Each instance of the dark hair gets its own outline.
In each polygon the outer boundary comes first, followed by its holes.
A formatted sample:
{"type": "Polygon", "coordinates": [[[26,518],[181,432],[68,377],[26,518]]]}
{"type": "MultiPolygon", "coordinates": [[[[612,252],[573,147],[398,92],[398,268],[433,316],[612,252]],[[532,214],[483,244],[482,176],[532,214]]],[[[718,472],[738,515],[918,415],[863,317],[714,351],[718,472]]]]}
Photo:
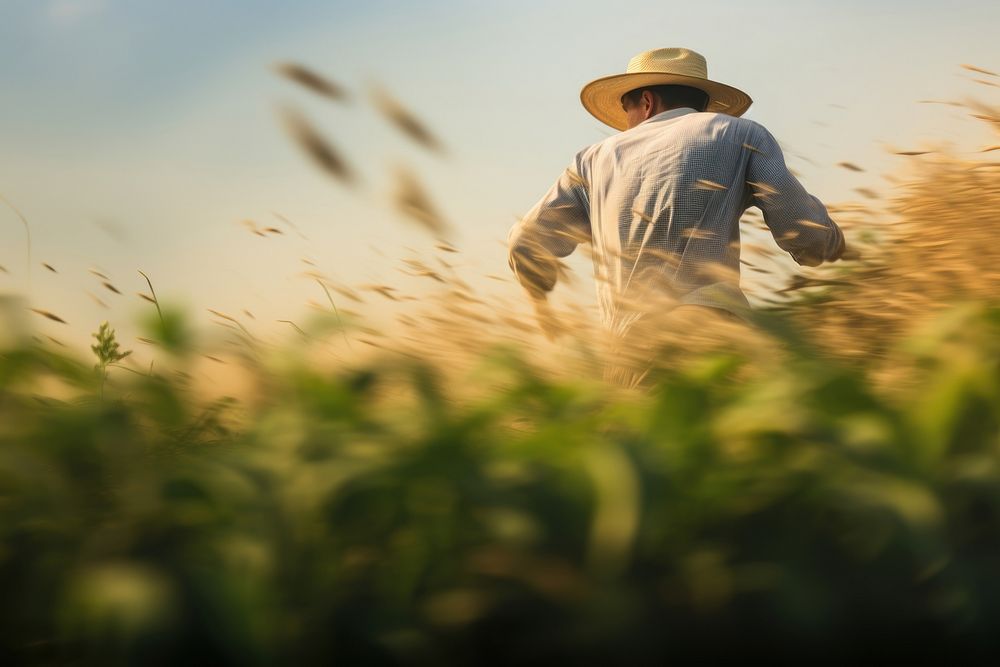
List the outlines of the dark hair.
{"type": "Polygon", "coordinates": [[[709,96],[705,92],[692,87],[679,85],[660,85],[658,86],[649,86],[635,89],[622,96],[621,100],[624,105],[626,99],[633,105],[638,103],[644,91],[649,91],[659,99],[664,105],[672,107],[690,107],[703,112],[709,103],[709,96]]]}

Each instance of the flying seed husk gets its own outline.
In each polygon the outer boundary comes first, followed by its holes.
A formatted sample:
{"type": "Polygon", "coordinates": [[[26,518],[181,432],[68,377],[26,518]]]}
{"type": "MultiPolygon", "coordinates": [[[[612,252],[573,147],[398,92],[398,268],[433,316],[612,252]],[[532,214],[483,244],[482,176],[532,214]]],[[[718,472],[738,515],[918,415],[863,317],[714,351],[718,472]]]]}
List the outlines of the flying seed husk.
{"type": "Polygon", "coordinates": [[[851,162],[838,162],[837,166],[847,169],[851,171],[859,172],[863,172],[864,169],[851,162]]]}
{"type": "Polygon", "coordinates": [[[259,236],[264,237],[265,235],[258,227],[256,223],[253,220],[245,219],[240,221],[240,224],[245,227],[254,234],[259,236]]]}
{"type": "Polygon", "coordinates": [[[706,179],[697,179],[695,189],[713,190],[720,191],[727,190],[727,187],[719,183],[706,179]]]}
{"type": "Polygon", "coordinates": [[[639,217],[643,221],[647,223],[652,223],[653,221],[652,217],[648,215],[644,212],[638,209],[633,208],[632,213],[639,217]]]}
{"type": "Polygon", "coordinates": [[[113,285],[109,282],[105,281],[101,284],[108,290],[117,294],[121,294],[121,292],[113,285]]]}
{"type": "Polygon", "coordinates": [[[754,197],[765,198],[774,195],[780,194],[778,190],[767,184],[762,182],[755,182],[747,181],[747,184],[760,191],[752,193],[754,197]]]}
{"type": "Polygon", "coordinates": [[[299,146],[313,161],[317,166],[329,175],[346,184],[351,185],[355,183],[357,179],[353,171],[328,140],[321,135],[306,119],[302,114],[291,108],[281,109],[281,115],[286,129],[299,146]]]}
{"type": "Polygon", "coordinates": [[[969,64],[961,64],[961,67],[967,70],[990,76],[996,77],[1000,77],[1000,74],[969,64]]]}
{"type": "Polygon", "coordinates": [[[685,229],[681,234],[682,237],[690,240],[706,240],[718,238],[718,234],[709,230],[705,230],[694,228],[685,229]]]}
{"type": "Polygon", "coordinates": [[[969,114],[974,118],[988,122],[994,125],[998,129],[1000,129],[1000,116],[994,116],[982,114],[969,114]]]}
{"type": "Polygon", "coordinates": [[[809,220],[804,219],[797,221],[799,225],[816,229],[827,230],[828,226],[809,220]]]}
{"type": "MultiPolygon", "coordinates": [[[[364,299],[353,290],[347,287],[330,283],[329,287],[339,294],[357,303],[364,303],[364,299]]],[[[345,309],[341,309],[342,312],[346,314],[351,314],[345,309]]]]}
{"type": "Polygon", "coordinates": [[[417,277],[427,277],[438,282],[443,283],[448,282],[438,273],[419,260],[409,259],[404,259],[403,262],[411,271],[403,271],[405,274],[417,277]]]}
{"type": "Polygon", "coordinates": [[[89,272],[95,276],[104,280],[111,280],[108,276],[101,272],[97,270],[93,269],[89,269],[89,272]]]}
{"type": "Polygon", "coordinates": [[[98,305],[106,309],[109,308],[108,304],[91,292],[87,291],[87,295],[98,305]]]}
{"type": "Polygon", "coordinates": [[[64,324],[68,324],[65,320],[51,312],[41,309],[31,308],[30,310],[50,320],[64,324]]]}
{"type": "Polygon", "coordinates": [[[280,75],[299,84],[315,93],[335,101],[344,102],[349,101],[349,95],[343,87],[320,75],[308,68],[296,63],[282,62],[274,64],[273,69],[280,75]]]}
{"type": "Polygon", "coordinates": [[[960,102],[955,101],[941,100],[926,99],[924,100],[919,100],[918,103],[923,104],[938,104],[947,106],[960,107],[966,106],[960,102]]]}
{"type": "Polygon", "coordinates": [[[371,89],[370,94],[374,104],[388,120],[412,140],[427,149],[439,153],[444,153],[444,147],[438,138],[420,121],[382,88],[376,86],[371,89]]]}
{"type": "Polygon", "coordinates": [[[394,293],[397,289],[390,286],[382,285],[364,285],[360,287],[362,289],[375,292],[392,301],[399,301],[400,299],[394,293]]]}
{"type": "Polygon", "coordinates": [[[293,222],[286,217],[276,212],[272,212],[272,215],[295,232],[298,236],[304,240],[310,240],[300,230],[293,222]]]}
{"type": "Polygon", "coordinates": [[[58,273],[58,271],[51,265],[47,263],[43,262],[42,261],[42,266],[50,271],[54,273],[58,273]]]}
{"type": "Polygon", "coordinates": [[[394,174],[394,188],[392,199],[399,212],[420,225],[438,237],[445,235],[448,229],[448,225],[439,213],[413,172],[403,167],[396,167],[394,174]]]}
{"type": "Polygon", "coordinates": [[[128,236],[121,226],[109,220],[100,219],[92,221],[95,226],[112,239],[119,243],[123,243],[128,240],[128,236]]]}

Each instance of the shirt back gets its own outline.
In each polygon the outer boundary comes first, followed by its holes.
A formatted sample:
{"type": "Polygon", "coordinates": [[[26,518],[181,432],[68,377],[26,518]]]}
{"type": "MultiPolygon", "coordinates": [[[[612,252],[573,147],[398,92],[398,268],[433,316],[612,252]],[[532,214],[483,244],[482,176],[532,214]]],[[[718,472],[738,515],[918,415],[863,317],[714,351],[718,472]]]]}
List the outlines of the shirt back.
{"type": "Polygon", "coordinates": [[[810,265],[837,258],[843,249],[843,236],[819,201],[807,193],[787,168],[776,140],[765,128],[751,120],[685,108],[666,111],[579,152],[551,189],[510,233],[511,264],[520,280],[550,290],[556,274],[545,270],[546,252],[551,259],[568,255],[581,240],[592,242],[599,303],[606,326],[621,330],[656,299],[719,307],[739,314],[749,307],[739,285],[740,217],[750,205],[759,205],[776,242],[800,263],[810,265]]]}

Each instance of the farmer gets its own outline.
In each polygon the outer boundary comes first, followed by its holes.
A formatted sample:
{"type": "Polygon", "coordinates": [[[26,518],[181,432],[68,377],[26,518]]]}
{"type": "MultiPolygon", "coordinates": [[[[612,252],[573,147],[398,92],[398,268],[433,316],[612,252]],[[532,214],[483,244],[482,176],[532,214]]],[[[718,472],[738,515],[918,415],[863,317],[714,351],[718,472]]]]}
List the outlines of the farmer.
{"type": "Polygon", "coordinates": [[[752,98],[738,89],[708,79],[705,57],[686,48],[662,48],[641,53],[630,60],[626,73],[596,79],[581,90],[582,105],[599,120],[621,132],[580,151],[552,187],[509,234],[509,263],[517,278],[534,300],[542,326],[550,335],[554,326],[545,304],[562,268],[558,258],[569,256],[580,242],[591,242],[601,317],[606,328],[618,337],[633,336],[639,322],[657,328],[653,318],[666,314],[693,327],[701,319],[741,317],[750,309],[739,283],[740,217],[749,206],[758,206],[778,245],[802,265],[813,266],[840,258],[845,250],[844,237],[819,200],[808,194],[787,168],[776,139],[755,121],[738,118],[751,106],[752,98]]]}

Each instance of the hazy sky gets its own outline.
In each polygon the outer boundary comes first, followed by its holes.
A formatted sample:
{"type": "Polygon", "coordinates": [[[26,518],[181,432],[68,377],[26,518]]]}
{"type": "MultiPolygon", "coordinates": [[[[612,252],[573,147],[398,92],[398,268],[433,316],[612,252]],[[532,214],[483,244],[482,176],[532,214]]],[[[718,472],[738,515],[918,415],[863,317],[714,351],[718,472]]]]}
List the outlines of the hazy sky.
{"type": "Polygon", "coordinates": [[[920,99],[997,98],[997,90],[974,84],[961,62],[1000,70],[1000,2],[991,1],[691,2],[385,1],[0,0],[0,194],[18,207],[31,223],[33,250],[29,284],[23,228],[11,211],[0,207],[0,291],[29,292],[33,305],[61,313],[76,333],[44,321],[38,327],[68,340],[84,340],[103,318],[125,327],[145,305],[133,295],[145,286],[135,269],[151,274],[162,297],[191,305],[193,312],[253,310],[261,321],[298,317],[308,300],[324,296],[302,276],[304,256],[343,282],[399,282],[396,258],[433,247],[433,239],[399,219],[386,200],[393,165],[414,168],[454,229],[468,275],[507,274],[503,240],[516,215],[530,208],[579,149],[611,133],[579,105],[579,89],[594,78],[623,71],[632,54],[661,46],[687,46],[707,56],[710,76],[745,90],[756,100],[748,116],[763,123],[782,141],[808,189],[828,203],[857,197],[852,188],[888,186],[877,175],[897,167],[900,158],[887,155],[883,143],[909,148],[944,138],[972,151],[988,137],[954,108],[916,103],[920,99]],[[281,104],[299,107],[361,173],[361,187],[350,190],[315,170],[284,133],[274,110],[281,104]],[[421,151],[373,111],[366,92],[374,82],[383,86],[428,124],[448,147],[444,157],[421,151]],[[347,106],[322,99],[273,74],[272,62],[299,61],[350,89],[354,98],[347,106]],[[238,224],[243,218],[274,226],[275,211],[295,222],[309,240],[290,234],[260,239],[238,224]],[[125,296],[112,295],[86,270],[93,267],[108,273],[125,296]],[[869,169],[859,174],[834,166],[845,159],[869,169]],[[112,306],[105,311],[86,296],[88,290],[112,306]]]}

